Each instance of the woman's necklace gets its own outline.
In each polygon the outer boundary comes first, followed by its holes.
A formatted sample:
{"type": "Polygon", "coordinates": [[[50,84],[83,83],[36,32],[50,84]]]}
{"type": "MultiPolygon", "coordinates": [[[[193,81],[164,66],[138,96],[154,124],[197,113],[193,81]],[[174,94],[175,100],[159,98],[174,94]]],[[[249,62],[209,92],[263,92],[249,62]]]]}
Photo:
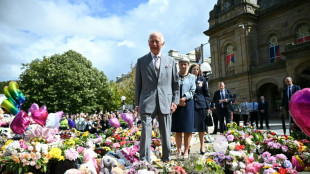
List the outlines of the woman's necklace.
{"type": "Polygon", "coordinates": [[[187,74],[184,76],[183,76],[179,74],[180,80],[180,85],[183,85],[183,81],[187,78],[189,77],[189,73],[187,74]]]}

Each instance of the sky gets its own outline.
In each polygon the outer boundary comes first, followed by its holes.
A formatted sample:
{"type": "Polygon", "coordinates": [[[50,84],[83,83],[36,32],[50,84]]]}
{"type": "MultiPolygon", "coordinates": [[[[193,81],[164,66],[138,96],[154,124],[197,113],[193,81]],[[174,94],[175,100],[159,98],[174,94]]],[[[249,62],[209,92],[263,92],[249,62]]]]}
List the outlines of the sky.
{"type": "MultiPolygon", "coordinates": [[[[38,58],[42,60],[44,56],[49,57],[55,54],[62,54],[70,49],[78,52],[92,62],[93,66],[105,73],[109,80],[116,80],[116,77],[121,75],[130,71],[130,64],[135,64],[138,58],[148,53],[149,49],[147,41],[150,33],[154,31],[159,31],[164,34],[165,44],[161,52],[167,55],[169,50],[178,50],[180,54],[187,54],[202,44],[208,43],[208,37],[202,33],[209,28],[208,20],[209,14],[218,0],[102,0],[0,0],[0,81],[17,80],[22,72],[22,64],[29,63],[33,60],[38,58]]],[[[210,57],[209,44],[204,45],[205,57],[210,57]]]]}

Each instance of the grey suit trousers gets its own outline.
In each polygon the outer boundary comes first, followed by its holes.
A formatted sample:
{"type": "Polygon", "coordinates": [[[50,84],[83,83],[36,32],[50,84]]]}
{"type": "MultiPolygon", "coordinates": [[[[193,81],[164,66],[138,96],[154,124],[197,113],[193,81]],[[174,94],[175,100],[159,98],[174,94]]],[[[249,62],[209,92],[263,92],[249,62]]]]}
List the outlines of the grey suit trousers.
{"type": "Polygon", "coordinates": [[[162,114],[160,110],[159,105],[158,99],[157,98],[156,105],[157,103],[155,110],[152,114],[141,114],[142,129],[140,143],[140,160],[149,162],[150,164],[150,150],[152,138],[152,129],[153,119],[156,118],[158,119],[160,134],[161,138],[162,152],[162,156],[161,160],[163,161],[167,161],[171,159],[170,154],[171,156],[171,144],[170,140],[171,132],[171,114],[162,114]]]}

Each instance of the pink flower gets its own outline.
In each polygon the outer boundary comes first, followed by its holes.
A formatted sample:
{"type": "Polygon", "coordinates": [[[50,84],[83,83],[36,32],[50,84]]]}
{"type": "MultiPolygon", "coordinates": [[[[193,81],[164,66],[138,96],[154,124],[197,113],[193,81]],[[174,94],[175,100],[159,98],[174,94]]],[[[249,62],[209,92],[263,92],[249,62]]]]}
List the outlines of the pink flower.
{"type": "Polygon", "coordinates": [[[91,158],[90,154],[86,153],[85,153],[83,157],[83,161],[86,162],[90,160],[91,158]]]}
{"type": "Polygon", "coordinates": [[[264,159],[267,159],[272,155],[267,151],[263,153],[262,156],[264,159]]]}
{"type": "Polygon", "coordinates": [[[287,157],[283,154],[277,154],[276,156],[277,160],[283,161],[287,160],[287,157]]]}
{"type": "Polygon", "coordinates": [[[120,146],[120,144],[118,143],[114,143],[112,146],[112,148],[118,149],[120,146]]]}
{"type": "Polygon", "coordinates": [[[234,136],[232,135],[228,135],[227,138],[228,141],[233,141],[234,140],[234,136]]]}
{"type": "Polygon", "coordinates": [[[84,153],[82,152],[86,149],[82,147],[78,147],[77,149],[78,153],[84,153]]]}
{"type": "Polygon", "coordinates": [[[65,150],[65,155],[66,159],[70,159],[68,160],[73,161],[77,159],[79,155],[77,151],[73,148],[69,148],[71,149],[65,150]]]}
{"type": "Polygon", "coordinates": [[[253,163],[248,164],[246,168],[246,172],[249,173],[259,173],[261,168],[264,166],[262,164],[257,162],[253,162],[253,163]]]}
{"type": "Polygon", "coordinates": [[[27,149],[27,146],[23,140],[20,140],[19,143],[20,143],[20,147],[24,149],[27,149]]]}

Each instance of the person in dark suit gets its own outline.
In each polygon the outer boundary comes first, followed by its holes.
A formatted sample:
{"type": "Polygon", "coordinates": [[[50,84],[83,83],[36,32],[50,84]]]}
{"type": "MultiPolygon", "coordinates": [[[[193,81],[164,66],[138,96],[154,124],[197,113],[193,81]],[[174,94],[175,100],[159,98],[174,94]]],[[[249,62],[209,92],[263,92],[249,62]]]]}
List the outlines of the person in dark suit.
{"type": "Polygon", "coordinates": [[[138,59],[136,66],[135,85],[135,93],[136,111],[140,114],[141,118],[142,127],[140,143],[140,160],[143,161],[151,162],[150,157],[152,126],[153,120],[156,116],[159,123],[159,127],[161,139],[162,151],[162,156],[161,160],[164,162],[171,160],[171,144],[170,140],[171,132],[171,114],[174,113],[179,103],[179,76],[177,72],[177,65],[175,59],[169,56],[166,56],[161,53],[161,49],[164,45],[164,36],[159,32],[154,32],[150,34],[148,41],[150,52],[144,56],[138,59]]]}
{"type": "Polygon", "coordinates": [[[216,106],[217,115],[219,119],[220,125],[220,133],[222,134],[224,131],[224,129],[227,129],[226,124],[232,122],[231,121],[231,114],[229,111],[229,105],[231,104],[232,100],[232,94],[230,90],[226,89],[225,90],[225,86],[224,82],[219,82],[218,84],[219,90],[218,90],[214,93],[213,100],[216,106]],[[225,125],[224,122],[224,117],[226,121],[226,123],[225,125]]]}
{"type": "Polygon", "coordinates": [[[261,100],[258,105],[258,107],[260,118],[260,129],[263,129],[263,120],[265,120],[265,122],[267,129],[270,129],[269,124],[268,106],[268,102],[266,100],[265,102],[264,96],[261,96],[261,100]]]}
{"type": "MultiPolygon", "coordinates": [[[[291,77],[286,77],[285,80],[285,84],[287,85],[283,90],[283,94],[282,103],[280,107],[280,111],[282,111],[285,113],[282,116],[282,123],[284,134],[286,133],[285,118],[288,117],[289,117],[289,119],[290,125],[293,121],[289,113],[289,103],[292,95],[299,90],[301,90],[300,86],[296,85],[293,85],[293,81],[291,77]]],[[[289,131],[291,134],[291,127],[289,127],[289,131]]]]}
{"type": "Polygon", "coordinates": [[[218,117],[216,111],[215,103],[212,101],[210,105],[210,106],[212,113],[213,120],[214,130],[212,134],[212,135],[216,135],[218,131],[218,117]]]}
{"type": "Polygon", "coordinates": [[[208,89],[207,82],[205,78],[201,76],[199,76],[200,68],[198,64],[192,64],[189,69],[189,72],[194,75],[195,75],[195,80],[196,88],[194,96],[194,106],[195,110],[194,115],[194,131],[192,132],[198,132],[199,136],[200,144],[200,152],[203,156],[205,150],[204,149],[204,137],[205,131],[208,132],[208,126],[207,128],[205,123],[206,115],[206,109],[210,110],[208,109],[210,108],[209,103],[209,99],[210,95],[208,89]]]}

